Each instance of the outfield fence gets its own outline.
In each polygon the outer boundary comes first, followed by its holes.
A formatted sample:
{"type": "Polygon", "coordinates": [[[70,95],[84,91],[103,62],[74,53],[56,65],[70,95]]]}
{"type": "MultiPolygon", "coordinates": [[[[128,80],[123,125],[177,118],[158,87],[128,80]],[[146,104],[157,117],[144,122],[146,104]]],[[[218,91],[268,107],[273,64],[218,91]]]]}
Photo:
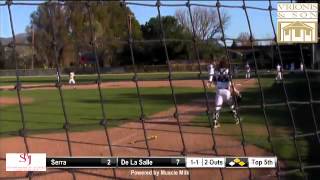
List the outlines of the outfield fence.
{"type": "MultiPolygon", "coordinates": [[[[43,69],[37,68],[35,69],[18,69],[19,75],[22,76],[41,76],[54,75],[56,74],[56,70],[55,68],[51,68],[43,69]]],[[[140,66],[136,66],[136,71],[140,73],[147,72],[167,72],[168,66],[169,65],[138,65],[140,66]]],[[[101,73],[105,74],[112,73],[133,73],[134,71],[135,66],[122,66],[118,67],[100,67],[101,73]]],[[[77,74],[95,74],[96,72],[95,67],[68,67],[66,68],[61,68],[61,73],[64,74],[69,74],[69,72],[74,72],[77,74]]],[[[173,66],[172,64],[173,71],[178,72],[197,72],[198,70],[198,65],[196,64],[174,64],[173,66]]],[[[0,76],[14,76],[16,72],[16,70],[12,69],[14,70],[0,70],[0,76]]],[[[208,65],[204,64],[200,66],[202,70],[205,71],[207,70],[207,66],[208,65]]]]}

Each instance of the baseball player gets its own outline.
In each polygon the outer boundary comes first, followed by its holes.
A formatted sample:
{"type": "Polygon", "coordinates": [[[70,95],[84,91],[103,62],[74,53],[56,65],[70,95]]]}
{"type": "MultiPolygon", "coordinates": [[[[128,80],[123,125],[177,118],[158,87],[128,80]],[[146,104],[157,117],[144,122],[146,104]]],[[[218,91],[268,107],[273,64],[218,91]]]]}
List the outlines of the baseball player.
{"type": "Polygon", "coordinates": [[[276,81],[282,80],[282,69],[280,64],[277,64],[276,69],[277,72],[276,81]]]}
{"type": "Polygon", "coordinates": [[[75,86],[74,86],[76,82],[75,81],[75,73],[74,72],[70,72],[69,77],[69,83],[71,86],[72,84],[75,89],[75,86]]]}
{"type": "Polygon", "coordinates": [[[207,87],[212,87],[213,86],[213,82],[211,81],[213,81],[213,77],[215,70],[213,63],[210,63],[210,65],[208,65],[208,72],[209,78],[207,83],[207,87]]]}
{"type": "Polygon", "coordinates": [[[251,71],[249,63],[247,62],[245,67],[246,69],[246,76],[245,74],[246,78],[246,79],[250,79],[251,75],[250,71],[251,73],[251,71]]]}
{"type": "Polygon", "coordinates": [[[231,76],[230,76],[227,62],[225,60],[221,60],[218,65],[214,74],[214,82],[216,87],[215,106],[215,111],[213,115],[213,118],[214,128],[216,128],[220,127],[219,120],[220,111],[222,108],[223,103],[225,102],[229,105],[231,110],[233,114],[234,119],[237,125],[238,124],[239,124],[240,119],[238,115],[237,111],[235,108],[235,103],[233,99],[233,95],[239,96],[241,97],[240,93],[231,83],[231,76]]]}
{"type": "Polygon", "coordinates": [[[236,78],[239,72],[238,66],[234,66],[234,75],[236,78]]]}
{"type": "Polygon", "coordinates": [[[290,71],[292,74],[295,69],[295,65],[293,61],[290,65],[290,71]]]}
{"type": "Polygon", "coordinates": [[[60,80],[59,73],[57,70],[56,75],[57,81],[59,84],[60,80]]]}
{"type": "Polygon", "coordinates": [[[300,64],[300,71],[303,71],[304,70],[304,66],[302,62],[300,64]]]}

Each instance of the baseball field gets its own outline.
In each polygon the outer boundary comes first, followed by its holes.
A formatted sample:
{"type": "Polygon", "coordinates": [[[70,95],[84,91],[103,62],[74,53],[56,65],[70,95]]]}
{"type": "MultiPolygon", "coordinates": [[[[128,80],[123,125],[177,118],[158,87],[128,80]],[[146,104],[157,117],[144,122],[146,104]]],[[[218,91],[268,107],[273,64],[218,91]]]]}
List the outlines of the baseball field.
{"type": "MultiPolygon", "coordinates": [[[[1,150],[1,178],[22,176],[22,172],[9,173],[4,171],[5,152],[21,152],[26,151],[26,144],[31,152],[45,152],[51,156],[74,155],[107,156],[111,154],[115,156],[147,156],[148,152],[145,143],[144,132],[148,141],[151,155],[180,155],[184,147],[180,138],[184,138],[185,154],[202,156],[206,155],[255,156],[277,155],[280,169],[299,169],[300,165],[297,153],[302,157],[303,165],[311,165],[319,160],[319,156],[315,150],[319,148],[316,136],[297,136],[301,134],[315,133],[315,126],[309,104],[291,104],[297,135],[295,140],[293,135],[292,120],[286,102],[285,93],[281,83],[275,83],[274,74],[265,75],[260,79],[263,91],[266,116],[264,116],[260,89],[256,79],[244,79],[238,78],[234,80],[235,85],[241,92],[243,97],[238,106],[242,121],[241,126],[234,124],[232,116],[227,106],[221,114],[221,127],[217,129],[211,129],[206,110],[206,100],[202,82],[196,73],[175,73],[173,77],[173,86],[177,105],[175,108],[167,73],[140,73],[138,83],[140,92],[140,99],[132,78],[132,74],[113,74],[102,76],[103,81],[101,85],[106,124],[100,123],[103,118],[99,94],[96,84],[89,83],[95,81],[96,75],[83,75],[77,76],[77,84],[75,88],[65,85],[61,86],[65,109],[65,117],[58,88],[54,87],[55,76],[37,77],[21,77],[22,88],[21,94],[24,124],[21,119],[21,112],[14,87],[16,81],[15,77],[1,78],[0,97],[1,126],[0,130],[1,138],[0,142],[1,150]],[[27,133],[25,142],[18,132],[24,125],[27,133]],[[179,124],[173,116],[177,106],[179,114],[179,124]],[[142,127],[141,110],[143,110],[145,128],[142,127]],[[67,119],[70,128],[63,128],[67,119]],[[272,153],[271,141],[274,147],[272,153]],[[142,106],[138,103],[141,98],[142,106]],[[110,141],[111,153],[108,143],[110,141]]],[[[308,85],[303,74],[285,74],[285,86],[289,102],[304,101],[309,101],[308,85]]],[[[276,174],[276,170],[223,170],[226,179],[246,179],[250,176],[254,177],[269,176],[276,174]]],[[[114,172],[110,170],[84,170],[77,170],[76,176],[83,179],[108,178],[112,177],[114,172]]],[[[210,177],[220,178],[219,169],[209,170],[191,169],[190,177],[202,177],[206,179],[210,177]]],[[[58,170],[51,170],[47,174],[38,173],[38,177],[51,179],[53,173],[57,177],[71,178],[71,172],[58,170]]],[[[311,74],[311,88],[314,100],[320,100],[318,77],[311,74]]],[[[213,108],[215,88],[207,88],[209,111],[213,108]]],[[[115,170],[118,178],[133,178],[127,170],[115,170]]],[[[286,177],[290,179],[298,179],[303,175],[298,171],[286,177]]],[[[317,120],[320,114],[320,106],[315,103],[314,108],[317,120]]],[[[308,177],[313,178],[318,176],[317,172],[307,171],[308,177]]],[[[67,77],[63,76],[62,81],[67,83],[67,77]]]]}

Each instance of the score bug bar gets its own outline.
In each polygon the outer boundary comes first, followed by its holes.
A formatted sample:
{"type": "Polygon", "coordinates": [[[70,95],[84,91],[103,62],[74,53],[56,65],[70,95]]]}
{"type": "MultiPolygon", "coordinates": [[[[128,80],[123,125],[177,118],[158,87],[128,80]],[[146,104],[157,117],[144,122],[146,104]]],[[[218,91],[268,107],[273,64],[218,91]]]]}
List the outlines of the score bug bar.
{"type": "Polygon", "coordinates": [[[180,156],[176,157],[47,157],[45,153],[6,153],[6,171],[44,171],[48,168],[276,168],[277,164],[277,157],[221,157],[217,156],[211,157],[184,157],[180,156]]]}

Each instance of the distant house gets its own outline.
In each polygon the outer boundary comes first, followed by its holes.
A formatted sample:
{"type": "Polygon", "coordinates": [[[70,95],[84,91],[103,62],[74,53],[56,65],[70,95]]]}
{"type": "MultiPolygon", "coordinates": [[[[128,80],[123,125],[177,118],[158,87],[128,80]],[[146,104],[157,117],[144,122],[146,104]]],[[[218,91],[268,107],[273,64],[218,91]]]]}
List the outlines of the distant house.
{"type": "Polygon", "coordinates": [[[281,38],[282,41],[292,41],[296,42],[301,41],[312,41],[314,38],[312,32],[313,28],[310,26],[304,23],[300,22],[294,22],[287,25],[282,28],[281,29],[283,36],[281,38]]]}

